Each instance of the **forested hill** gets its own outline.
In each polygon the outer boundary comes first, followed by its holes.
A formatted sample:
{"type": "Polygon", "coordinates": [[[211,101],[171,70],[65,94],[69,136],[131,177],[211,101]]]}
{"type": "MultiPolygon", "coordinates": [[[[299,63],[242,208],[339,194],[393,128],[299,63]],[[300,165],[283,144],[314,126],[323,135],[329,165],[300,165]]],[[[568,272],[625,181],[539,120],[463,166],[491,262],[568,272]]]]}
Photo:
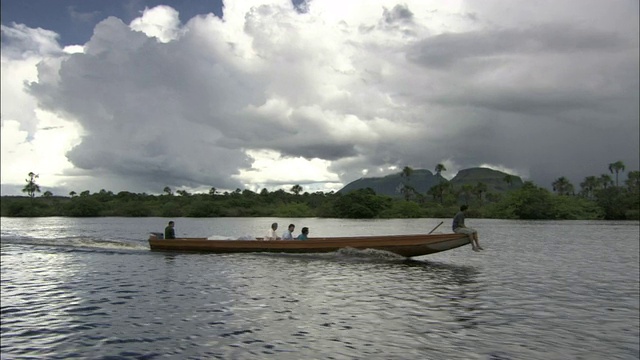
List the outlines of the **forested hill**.
{"type": "Polygon", "coordinates": [[[522,179],[519,177],[499,171],[487,168],[476,167],[474,168],[460,170],[450,182],[455,187],[460,187],[464,185],[471,185],[473,186],[480,182],[486,184],[489,192],[494,192],[498,193],[522,187],[523,183],[522,179]],[[507,181],[506,177],[509,177],[509,181],[507,181]]]}
{"type": "Polygon", "coordinates": [[[360,189],[370,188],[375,191],[377,195],[385,195],[393,197],[402,197],[402,188],[405,184],[410,186],[419,193],[426,193],[430,188],[443,182],[449,182],[455,187],[461,187],[464,185],[470,185],[475,186],[479,182],[484,183],[490,192],[495,192],[499,193],[509,190],[519,188],[524,184],[520,177],[512,175],[499,171],[486,168],[473,168],[460,170],[456,176],[450,181],[447,180],[439,174],[434,175],[430,170],[420,169],[413,170],[408,177],[402,175],[402,172],[382,177],[362,178],[354,181],[348,184],[337,192],[344,194],[360,189]],[[504,179],[510,176],[510,183],[504,179]]]}
{"type": "Polygon", "coordinates": [[[383,177],[361,178],[350,183],[338,191],[338,193],[346,194],[353,191],[360,189],[370,188],[375,191],[377,195],[385,195],[393,197],[403,196],[401,192],[405,184],[410,186],[420,193],[426,193],[432,187],[443,181],[448,181],[440,175],[434,175],[430,170],[418,169],[412,171],[409,177],[402,176],[402,173],[393,174],[383,177]]]}

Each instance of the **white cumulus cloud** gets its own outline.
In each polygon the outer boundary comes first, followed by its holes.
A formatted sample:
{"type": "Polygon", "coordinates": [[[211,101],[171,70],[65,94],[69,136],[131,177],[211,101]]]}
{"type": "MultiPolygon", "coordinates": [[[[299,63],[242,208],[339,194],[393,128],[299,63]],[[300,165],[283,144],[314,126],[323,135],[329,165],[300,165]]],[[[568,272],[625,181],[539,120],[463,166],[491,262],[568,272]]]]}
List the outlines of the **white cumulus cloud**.
{"type": "MultiPolygon", "coordinates": [[[[497,169],[510,169],[545,186],[561,175],[578,182],[585,176],[602,174],[610,161],[623,160],[631,170],[638,165],[638,4],[591,2],[589,8],[579,1],[546,1],[541,5],[507,6],[509,2],[496,0],[443,2],[437,1],[311,1],[296,9],[289,0],[228,2],[222,19],[205,13],[180,24],[177,12],[169,6],[150,7],[128,25],[111,16],[98,24],[90,41],[77,48],[61,50],[54,33],[21,25],[3,25],[2,62],[3,134],[16,134],[26,142],[44,144],[44,122],[35,113],[50,114],[65,131],[65,146],[56,147],[50,156],[62,165],[57,173],[70,190],[101,189],[160,193],[163,188],[278,188],[301,182],[317,189],[336,189],[360,177],[384,175],[407,166],[432,170],[438,162],[453,167],[445,176],[453,176],[453,170],[488,164],[497,169]]],[[[16,180],[2,174],[3,188],[16,180]]],[[[37,168],[35,156],[25,162],[37,168]]],[[[3,145],[3,171],[7,150],[3,145]]]]}

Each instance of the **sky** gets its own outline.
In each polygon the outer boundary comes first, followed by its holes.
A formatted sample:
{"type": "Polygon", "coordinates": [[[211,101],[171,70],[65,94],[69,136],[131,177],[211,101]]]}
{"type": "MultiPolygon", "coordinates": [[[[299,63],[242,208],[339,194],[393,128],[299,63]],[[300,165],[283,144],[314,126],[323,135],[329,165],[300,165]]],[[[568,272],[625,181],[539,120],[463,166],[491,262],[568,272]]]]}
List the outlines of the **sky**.
{"type": "Polygon", "coordinates": [[[306,191],[336,191],[356,179],[398,173],[405,167],[433,170],[438,163],[445,165],[444,177],[451,178],[461,169],[483,166],[513,174],[546,188],[563,175],[577,187],[586,176],[608,173],[608,164],[622,160],[627,171],[638,170],[640,141],[639,82],[639,4],[637,0],[470,0],[414,1],[360,0],[284,0],[202,1],[2,0],[1,5],[1,195],[20,195],[30,171],[37,174],[41,190],[58,195],[100,190],[160,194],[165,187],[192,192],[286,189],[298,184],[306,191]]]}

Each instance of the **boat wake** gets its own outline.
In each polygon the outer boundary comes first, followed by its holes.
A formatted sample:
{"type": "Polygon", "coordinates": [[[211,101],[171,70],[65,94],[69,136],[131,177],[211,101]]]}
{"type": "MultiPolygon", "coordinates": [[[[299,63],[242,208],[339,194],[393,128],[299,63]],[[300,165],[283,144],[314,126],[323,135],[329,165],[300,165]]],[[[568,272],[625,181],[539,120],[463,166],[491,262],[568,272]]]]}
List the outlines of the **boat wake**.
{"type": "Polygon", "coordinates": [[[379,261],[386,262],[402,262],[408,259],[404,257],[390,252],[373,249],[366,249],[362,250],[353,248],[343,248],[333,252],[311,253],[280,253],[276,252],[266,253],[250,253],[254,256],[269,257],[275,256],[300,259],[315,260],[350,261],[361,262],[379,261]]]}
{"type": "Polygon", "coordinates": [[[1,236],[0,241],[1,245],[10,244],[14,244],[34,246],[45,246],[64,247],[74,249],[88,249],[93,250],[97,249],[110,250],[143,250],[147,251],[150,249],[146,243],[122,240],[110,240],[87,237],[74,237],[52,238],[37,238],[21,236],[1,236]]]}
{"type": "Polygon", "coordinates": [[[372,249],[366,249],[362,250],[353,248],[342,248],[334,253],[340,256],[370,258],[384,259],[393,260],[406,259],[403,256],[390,252],[382,250],[372,249]]]}

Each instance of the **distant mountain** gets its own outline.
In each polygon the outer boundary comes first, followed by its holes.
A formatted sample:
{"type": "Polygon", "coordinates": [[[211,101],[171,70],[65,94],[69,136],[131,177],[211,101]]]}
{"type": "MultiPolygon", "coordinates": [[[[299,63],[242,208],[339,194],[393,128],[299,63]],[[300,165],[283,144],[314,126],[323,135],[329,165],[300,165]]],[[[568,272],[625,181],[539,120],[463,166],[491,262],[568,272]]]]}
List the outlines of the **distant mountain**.
{"type": "MultiPolygon", "coordinates": [[[[376,194],[394,197],[398,197],[402,196],[401,190],[406,180],[408,185],[412,186],[417,192],[424,194],[432,187],[443,181],[448,181],[440,175],[434,175],[431,171],[423,169],[416,169],[412,173],[408,181],[400,173],[389,175],[382,177],[362,178],[349,183],[337,192],[344,194],[360,189],[363,189],[368,187],[374,190],[376,194]]],[[[475,185],[479,182],[486,184],[489,192],[502,192],[520,187],[524,184],[520,177],[514,175],[510,187],[504,180],[508,174],[500,171],[480,167],[461,170],[458,173],[450,182],[457,188],[465,184],[475,185]]]]}
{"type": "Polygon", "coordinates": [[[426,193],[432,186],[436,185],[441,181],[448,181],[440,175],[434,175],[430,170],[418,169],[413,171],[408,180],[401,175],[402,173],[393,174],[382,177],[362,178],[349,183],[337,192],[344,194],[360,189],[370,188],[380,195],[385,195],[394,197],[398,196],[402,196],[401,190],[406,182],[410,186],[420,193],[426,193]]]}
{"type": "Polygon", "coordinates": [[[510,174],[487,168],[476,167],[468,169],[460,170],[450,182],[456,189],[466,184],[475,185],[479,182],[486,184],[489,192],[502,192],[521,187],[524,183],[520,177],[512,175],[512,183],[508,184],[505,180],[505,177],[510,174]]]}

